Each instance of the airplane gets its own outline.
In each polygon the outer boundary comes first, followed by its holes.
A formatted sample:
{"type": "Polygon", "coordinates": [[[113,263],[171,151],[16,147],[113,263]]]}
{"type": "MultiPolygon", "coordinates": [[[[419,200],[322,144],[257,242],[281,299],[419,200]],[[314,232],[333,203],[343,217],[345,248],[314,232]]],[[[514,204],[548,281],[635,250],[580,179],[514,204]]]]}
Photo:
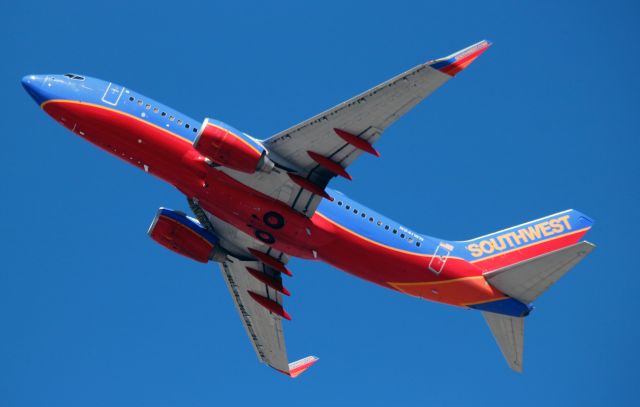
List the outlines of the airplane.
{"type": "Polygon", "coordinates": [[[292,320],[284,305],[284,297],[291,295],[283,282],[293,274],[286,265],[292,257],[321,261],[370,282],[415,297],[481,312],[510,368],[521,373],[523,366],[524,319],[533,309],[532,302],[596,247],[580,238],[593,226],[593,220],[576,210],[568,210],[462,242],[428,236],[392,220],[327,186],[334,177],[352,178],[346,168],[361,155],[381,156],[373,146],[387,127],[468,66],[492,44],[484,40],[451,55],[423,63],[313,117],[265,139],[258,139],[212,117],[199,121],[121,85],[81,75],[26,75],[21,82],[28,93],[47,114],[72,132],[126,162],[169,183],[185,195],[193,216],[161,206],[148,229],[148,235],[163,247],[200,263],[217,262],[259,361],[291,377],[297,377],[319,359],[312,355],[289,364],[284,339],[282,319],[292,320]]]}

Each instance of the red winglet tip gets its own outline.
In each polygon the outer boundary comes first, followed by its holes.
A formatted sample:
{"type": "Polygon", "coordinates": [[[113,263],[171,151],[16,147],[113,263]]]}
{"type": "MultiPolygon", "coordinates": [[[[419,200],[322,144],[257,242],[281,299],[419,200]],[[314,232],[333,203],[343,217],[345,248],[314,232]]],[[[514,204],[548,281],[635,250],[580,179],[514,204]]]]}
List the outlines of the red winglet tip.
{"type": "Polygon", "coordinates": [[[430,63],[431,67],[449,75],[454,76],[471,64],[476,59],[493,44],[485,39],[464,49],[448,56],[434,61],[430,63]]]}
{"type": "Polygon", "coordinates": [[[295,378],[310,368],[314,364],[320,359],[315,356],[310,356],[291,363],[289,363],[289,372],[288,374],[291,378],[295,378]]]}

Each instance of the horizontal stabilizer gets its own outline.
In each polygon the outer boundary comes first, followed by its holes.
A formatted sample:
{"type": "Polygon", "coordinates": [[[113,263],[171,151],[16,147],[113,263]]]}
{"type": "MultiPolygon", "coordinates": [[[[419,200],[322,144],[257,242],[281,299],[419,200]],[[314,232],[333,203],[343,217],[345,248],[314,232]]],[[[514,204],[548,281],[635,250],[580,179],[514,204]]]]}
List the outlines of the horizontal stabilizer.
{"type": "Polygon", "coordinates": [[[489,312],[482,312],[484,317],[491,330],[494,337],[502,353],[511,369],[518,372],[522,372],[523,366],[523,350],[524,328],[524,318],[514,317],[497,314],[489,312]]]}
{"type": "Polygon", "coordinates": [[[529,259],[485,274],[484,276],[491,285],[509,296],[527,304],[532,302],[557,281],[567,272],[588,255],[596,247],[591,243],[584,241],[570,246],[529,259]]]}

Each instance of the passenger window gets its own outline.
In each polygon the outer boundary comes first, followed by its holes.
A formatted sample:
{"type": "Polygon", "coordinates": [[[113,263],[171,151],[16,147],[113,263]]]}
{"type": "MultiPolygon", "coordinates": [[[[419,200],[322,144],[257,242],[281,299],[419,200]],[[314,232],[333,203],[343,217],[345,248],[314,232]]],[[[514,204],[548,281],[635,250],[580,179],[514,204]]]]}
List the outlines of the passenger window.
{"type": "Polygon", "coordinates": [[[370,222],[373,222],[374,220],[373,216],[372,218],[371,216],[369,219],[370,222]]]}
{"type": "Polygon", "coordinates": [[[167,115],[167,113],[163,111],[162,113],[161,111],[161,116],[163,116],[163,117],[167,115]]]}
{"type": "Polygon", "coordinates": [[[159,111],[159,110],[156,106],[153,110],[154,113],[158,113],[159,111]]]}
{"type": "Polygon", "coordinates": [[[190,128],[190,126],[187,122],[187,124],[185,124],[185,128],[188,128],[186,129],[190,128]]]}
{"type": "Polygon", "coordinates": [[[349,210],[350,208],[349,204],[348,206],[347,204],[345,207],[346,210],[349,210]]]}
{"type": "Polygon", "coordinates": [[[401,233],[400,236],[403,240],[405,238],[405,234],[403,233],[401,233]]]}
{"type": "Polygon", "coordinates": [[[197,133],[197,128],[193,128],[193,132],[196,133],[197,133]]]}
{"type": "Polygon", "coordinates": [[[353,212],[354,214],[358,214],[358,210],[356,209],[354,209],[353,212]]]}
{"type": "Polygon", "coordinates": [[[361,216],[362,218],[366,218],[366,214],[364,213],[362,213],[361,216]]]}
{"type": "Polygon", "coordinates": [[[173,116],[169,116],[169,120],[172,121],[176,120],[175,119],[175,117],[173,116]]]}
{"type": "Polygon", "coordinates": [[[147,109],[145,110],[149,110],[151,107],[151,105],[150,104],[146,104],[145,108],[147,109]]]}
{"type": "Polygon", "coordinates": [[[392,233],[395,234],[397,234],[397,229],[393,229],[392,233]]]}
{"type": "Polygon", "coordinates": [[[390,229],[389,225],[385,225],[385,230],[389,230],[390,229]]]}
{"type": "Polygon", "coordinates": [[[342,201],[338,201],[338,206],[342,206],[343,202],[342,204],[342,201]]]}
{"type": "Polygon", "coordinates": [[[129,101],[134,101],[135,100],[134,97],[129,97],[129,101]]]}
{"type": "Polygon", "coordinates": [[[379,220],[377,223],[377,226],[381,226],[382,224],[381,220],[380,222],[379,220]]]}
{"type": "Polygon", "coordinates": [[[416,246],[419,247],[421,246],[421,242],[416,242],[416,246]]]}
{"type": "Polygon", "coordinates": [[[142,106],[143,103],[142,100],[138,100],[137,103],[139,106],[142,106]]]}
{"type": "Polygon", "coordinates": [[[182,125],[182,121],[180,118],[177,122],[178,125],[182,125]]]}

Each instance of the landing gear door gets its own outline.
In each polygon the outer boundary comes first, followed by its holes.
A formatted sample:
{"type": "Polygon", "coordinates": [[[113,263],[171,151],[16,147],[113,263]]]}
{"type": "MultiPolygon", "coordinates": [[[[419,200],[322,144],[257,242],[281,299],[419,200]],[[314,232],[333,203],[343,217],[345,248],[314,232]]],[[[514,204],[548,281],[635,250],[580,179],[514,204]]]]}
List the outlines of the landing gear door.
{"type": "Polygon", "coordinates": [[[124,91],[124,87],[111,83],[109,83],[102,98],[102,101],[110,105],[115,106],[117,105],[124,91]]]}
{"type": "Polygon", "coordinates": [[[453,249],[453,246],[447,243],[441,242],[437,247],[431,259],[428,266],[429,270],[433,272],[434,274],[439,275],[443,269],[453,249]]]}

